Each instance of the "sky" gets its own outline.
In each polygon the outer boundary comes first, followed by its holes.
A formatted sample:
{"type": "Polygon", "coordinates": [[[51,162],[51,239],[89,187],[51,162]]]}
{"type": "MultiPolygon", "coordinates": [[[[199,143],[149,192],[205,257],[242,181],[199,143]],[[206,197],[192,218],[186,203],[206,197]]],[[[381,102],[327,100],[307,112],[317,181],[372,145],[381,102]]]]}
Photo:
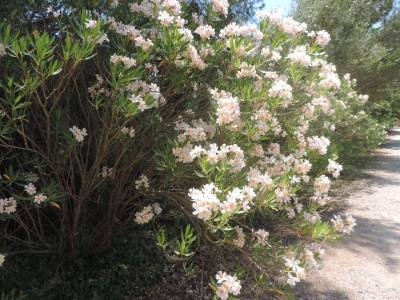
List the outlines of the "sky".
{"type": "Polygon", "coordinates": [[[283,9],[284,12],[287,13],[290,11],[292,0],[264,0],[265,6],[264,10],[272,10],[278,8],[283,9]]]}

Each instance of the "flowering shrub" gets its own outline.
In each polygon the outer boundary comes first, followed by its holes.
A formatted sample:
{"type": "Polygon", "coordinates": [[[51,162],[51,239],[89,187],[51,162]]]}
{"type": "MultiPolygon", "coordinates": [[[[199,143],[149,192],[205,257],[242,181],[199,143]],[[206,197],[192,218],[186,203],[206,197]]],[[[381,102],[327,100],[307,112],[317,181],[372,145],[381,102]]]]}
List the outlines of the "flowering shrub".
{"type": "MultiPolygon", "coordinates": [[[[225,0],[211,0],[203,16],[192,15],[183,0],[145,1],[121,5],[117,0],[101,14],[86,12],[71,18],[73,26],[56,36],[36,32],[24,35],[2,25],[2,52],[1,135],[0,140],[3,153],[0,210],[0,218],[5,219],[2,235],[12,241],[15,235],[24,247],[54,249],[76,255],[82,248],[103,249],[110,245],[111,232],[118,222],[135,222],[138,230],[154,231],[151,225],[164,215],[177,214],[190,224],[175,243],[168,242],[167,233],[176,231],[169,227],[156,234],[156,242],[168,259],[174,262],[185,261],[195,256],[199,244],[232,249],[235,257],[245,257],[240,264],[257,277],[265,289],[274,292],[296,284],[304,277],[305,269],[316,265],[316,260],[323,252],[319,243],[351,232],[356,221],[350,216],[336,216],[330,221],[320,216],[321,207],[330,203],[329,192],[332,180],[338,177],[343,169],[339,162],[356,135],[358,151],[373,147],[380,130],[361,109],[367,98],[354,93],[354,83],[348,76],[340,79],[334,66],[326,60],[323,50],[330,40],[326,31],[309,32],[306,25],[276,13],[261,13],[258,25],[223,24],[230,4],[225,0]]],[[[215,275],[216,282],[211,284],[218,300],[238,296],[245,288],[235,266],[227,266],[215,275]]]]}

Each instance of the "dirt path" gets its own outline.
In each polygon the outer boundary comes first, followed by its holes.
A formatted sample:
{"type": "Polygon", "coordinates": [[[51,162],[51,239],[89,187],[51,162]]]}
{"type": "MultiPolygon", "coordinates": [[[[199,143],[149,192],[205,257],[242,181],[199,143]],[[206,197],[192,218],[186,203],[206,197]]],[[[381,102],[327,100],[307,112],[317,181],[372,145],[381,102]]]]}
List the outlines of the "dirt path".
{"type": "Polygon", "coordinates": [[[345,299],[358,300],[363,299],[396,300],[400,299],[400,127],[391,131],[388,141],[376,152],[374,165],[366,170],[367,178],[358,180],[351,185],[352,192],[346,201],[349,206],[346,210],[356,218],[358,224],[352,234],[344,240],[327,249],[320,268],[308,276],[306,281],[300,286],[298,295],[300,299],[345,299]]]}

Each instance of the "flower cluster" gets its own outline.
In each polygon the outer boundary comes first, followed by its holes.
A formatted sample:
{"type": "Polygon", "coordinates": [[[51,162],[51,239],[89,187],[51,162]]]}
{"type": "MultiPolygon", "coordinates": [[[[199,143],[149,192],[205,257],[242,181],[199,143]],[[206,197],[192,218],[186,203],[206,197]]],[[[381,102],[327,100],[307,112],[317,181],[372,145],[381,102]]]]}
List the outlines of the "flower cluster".
{"type": "Polygon", "coordinates": [[[121,133],[122,133],[129,136],[131,138],[135,137],[136,130],[134,128],[130,127],[123,126],[125,127],[121,128],[121,133]]]}
{"type": "Polygon", "coordinates": [[[241,290],[241,284],[240,280],[238,280],[236,276],[234,276],[230,275],[225,272],[219,271],[215,276],[217,283],[216,291],[216,295],[222,300],[224,300],[228,299],[230,294],[234,295],[235,296],[239,295],[241,290]]]}
{"type": "Polygon", "coordinates": [[[312,137],[307,138],[308,146],[311,150],[313,150],[317,151],[320,155],[324,155],[327,153],[328,147],[330,144],[330,140],[325,137],[312,136],[312,137]]]}
{"type": "Polygon", "coordinates": [[[162,210],[162,209],[159,204],[157,202],[152,205],[145,206],[142,210],[143,211],[136,212],[134,221],[138,224],[145,224],[151,221],[155,215],[157,215],[161,214],[162,210]]]}
{"type": "Polygon", "coordinates": [[[219,206],[220,202],[218,198],[217,193],[221,192],[214,184],[210,183],[205,185],[200,189],[193,188],[189,190],[189,196],[193,202],[193,206],[194,210],[193,214],[199,218],[205,221],[209,220],[214,212],[218,211],[219,206]]]}
{"type": "Polygon", "coordinates": [[[331,186],[331,182],[329,178],[327,176],[323,175],[321,175],[321,176],[315,179],[314,184],[315,193],[318,194],[327,194],[329,191],[331,186]]]}
{"type": "Polygon", "coordinates": [[[356,221],[350,214],[346,214],[344,217],[344,219],[342,216],[334,215],[334,216],[331,220],[336,231],[340,233],[346,234],[350,234],[353,230],[354,226],[358,225],[357,224],[356,221]]]}
{"type": "Polygon", "coordinates": [[[6,198],[0,199],[0,214],[10,214],[16,212],[17,204],[16,200],[12,197],[8,198],[6,198]]]}
{"type": "Polygon", "coordinates": [[[204,62],[201,58],[197,51],[197,50],[193,45],[189,45],[188,50],[188,55],[191,60],[191,65],[195,68],[200,69],[198,70],[203,70],[206,68],[206,64],[204,62]]]}
{"type": "Polygon", "coordinates": [[[34,184],[31,182],[24,186],[24,189],[26,193],[30,196],[34,196],[33,199],[34,203],[39,204],[40,204],[46,201],[48,196],[42,193],[37,193],[37,190],[34,184]]]}
{"type": "Polygon", "coordinates": [[[236,212],[244,212],[249,210],[253,199],[256,195],[253,189],[249,187],[238,188],[236,187],[229,191],[223,201],[220,200],[218,196],[223,192],[212,183],[204,185],[201,189],[193,188],[189,190],[189,196],[193,203],[194,214],[200,219],[206,221],[210,219],[214,213],[220,212],[223,214],[228,214],[236,212]]]}
{"type": "Polygon", "coordinates": [[[304,268],[300,266],[300,261],[293,258],[291,258],[285,257],[285,265],[287,268],[287,284],[294,286],[302,279],[304,278],[305,274],[305,270],[304,268]]]}
{"type": "Polygon", "coordinates": [[[204,157],[208,162],[212,164],[216,164],[219,162],[226,162],[231,168],[231,172],[237,173],[241,171],[245,166],[244,152],[237,144],[229,145],[224,144],[219,147],[215,143],[210,144],[208,150],[200,146],[195,146],[191,152],[190,151],[190,155],[193,159],[196,158],[200,158],[204,157]]]}
{"type": "Polygon", "coordinates": [[[290,17],[284,17],[282,11],[277,10],[279,11],[271,12],[263,12],[258,14],[261,19],[268,19],[268,21],[272,24],[276,26],[282,31],[294,37],[295,37],[300,34],[306,32],[307,28],[307,26],[305,23],[301,23],[294,20],[290,17]]]}
{"type": "Polygon", "coordinates": [[[120,56],[115,54],[113,54],[110,59],[111,63],[115,64],[120,63],[122,63],[128,67],[132,67],[136,66],[136,60],[132,58],[124,56],[120,56]]]}
{"type": "Polygon", "coordinates": [[[148,190],[150,187],[149,180],[147,176],[143,174],[141,174],[137,180],[135,182],[135,188],[138,190],[142,188],[142,187],[146,190],[148,190]]]}
{"type": "Polygon", "coordinates": [[[217,117],[217,125],[229,125],[233,128],[238,128],[240,124],[240,112],[239,99],[224,91],[210,90],[213,99],[217,105],[216,113],[217,117]]]}
{"type": "Polygon", "coordinates": [[[215,35],[215,30],[209,25],[202,25],[204,26],[199,26],[194,32],[198,34],[202,39],[208,39],[213,36],[215,35]]]}
{"type": "Polygon", "coordinates": [[[149,39],[144,38],[140,31],[133,26],[132,25],[128,25],[115,21],[115,19],[109,17],[109,21],[111,29],[115,31],[117,33],[121,35],[126,36],[131,40],[135,42],[136,46],[141,48],[145,51],[149,51],[152,46],[153,46],[153,42],[149,39]]]}
{"type": "Polygon", "coordinates": [[[319,45],[323,47],[325,47],[329,43],[331,39],[330,35],[327,31],[323,30],[322,30],[315,32],[316,31],[312,31],[307,35],[313,38],[315,38],[315,42],[319,45]]]}
{"type": "Polygon", "coordinates": [[[343,169],[342,165],[333,160],[329,159],[328,161],[329,163],[327,167],[327,170],[334,178],[338,178],[340,175],[340,173],[343,169]]]}
{"type": "Polygon", "coordinates": [[[286,80],[282,78],[277,78],[273,83],[269,91],[269,95],[272,97],[278,97],[288,101],[292,100],[292,87],[288,84],[286,80]]]}
{"type": "Polygon", "coordinates": [[[86,128],[83,128],[81,129],[74,125],[74,126],[70,128],[70,131],[73,135],[76,140],[76,141],[80,143],[84,141],[85,138],[88,134],[86,128]]]}
{"type": "Polygon", "coordinates": [[[254,235],[256,239],[258,244],[262,246],[264,246],[268,244],[268,242],[267,241],[269,236],[269,232],[263,229],[258,229],[258,230],[253,232],[253,236],[254,235]]]}
{"type": "Polygon", "coordinates": [[[292,49],[288,56],[292,63],[307,66],[311,65],[312,61],[312,59],[307,53],[306,47],[304,46],[297,46],[296,48],[292,49]]]}
{"type": "Polygon", "coordinates": [[[215,11],[220,13],[226,16],[228,14],[229,2],[226,0],[212,0],[212,6],[215,11]]]}
{"type": "Polygon", "coordinates": [[[160,92],[160,88],[156,84],[152,83],[149,84],[141,80],[137,80],[128,84],[125,89],[133,95],[130,98],[131,102],[136,105],[141,112],[145,110],[153,107],[157,107],[160,103],[164,101],[164,99],[160,92]]]}

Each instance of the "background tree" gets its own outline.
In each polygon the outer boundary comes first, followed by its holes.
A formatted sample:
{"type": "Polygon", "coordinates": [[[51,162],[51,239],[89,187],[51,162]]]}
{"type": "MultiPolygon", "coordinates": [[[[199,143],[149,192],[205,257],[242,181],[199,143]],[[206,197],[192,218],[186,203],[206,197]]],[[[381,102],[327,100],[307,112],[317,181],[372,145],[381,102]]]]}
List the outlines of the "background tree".
{"type": "Polygon", "coordinates": [[[399,67],[400,57],[399,48],[400,44],[399,33],[400,27],[399,2],[392,0],[370,0],[366,1],[340,0],[295,0],[294,17],[307,23],[312,29],[323,28],[331,34],[332,40],[327,50],[332,60],[337,66],[340,73],[349,73],[358,80],[360,92],[370,95],[371,105],[374,115],[382,121],[389,121],[398,116],[399,88],[399,67]]]}

